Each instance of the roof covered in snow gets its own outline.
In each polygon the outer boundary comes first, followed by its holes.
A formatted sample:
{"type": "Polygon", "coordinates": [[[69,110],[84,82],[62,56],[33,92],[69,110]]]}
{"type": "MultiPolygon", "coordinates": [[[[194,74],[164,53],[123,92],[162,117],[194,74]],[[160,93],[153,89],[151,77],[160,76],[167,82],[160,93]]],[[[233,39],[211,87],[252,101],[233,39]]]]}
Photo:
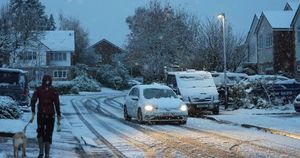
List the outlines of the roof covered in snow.
{"type": "Polygon", "coordinates": [[[293,1],[291,2],[287,2],[284,8],[284,10],[291,10],[296,11],[298,8],[300,2],[298,1],[293,1]]]}
{"type": "Polygon", "coordinates": [[[2,71],[6,72],[10,72],[23,73],[27,73],[27,71],[24,71],[20,69],[16,69],[6,68],[0,68],[0,71],[4,72],[2,71]]]}
{"type": "Polygon", "coordinates": [[[72,53],[75,49],[75,40],[74,31],[45,31],[45,34],[41,41],[50,51],[72,51],[72,53]]]}
{"type": "Polygon", "coordinates": [[[273,28],[290,28],[291,23],[295,14],[295,12],[293,11],[264,11],[263,14],[272,27],[273,28]]]}

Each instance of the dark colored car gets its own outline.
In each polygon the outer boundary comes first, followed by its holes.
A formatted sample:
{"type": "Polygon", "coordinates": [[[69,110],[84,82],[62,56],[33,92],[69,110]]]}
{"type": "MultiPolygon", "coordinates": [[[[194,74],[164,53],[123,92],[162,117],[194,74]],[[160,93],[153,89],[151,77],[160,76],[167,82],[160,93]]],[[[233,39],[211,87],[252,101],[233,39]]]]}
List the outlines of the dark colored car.
{"type": "Polygon", "coordinates": [[[8,96],[15,100],[19,103],[20,106],[29,106],[29,94],[28,83],[27,79],[26,72],[18,69],[14,69],[0,68],[0,95],[3,96],[8,96]]]}

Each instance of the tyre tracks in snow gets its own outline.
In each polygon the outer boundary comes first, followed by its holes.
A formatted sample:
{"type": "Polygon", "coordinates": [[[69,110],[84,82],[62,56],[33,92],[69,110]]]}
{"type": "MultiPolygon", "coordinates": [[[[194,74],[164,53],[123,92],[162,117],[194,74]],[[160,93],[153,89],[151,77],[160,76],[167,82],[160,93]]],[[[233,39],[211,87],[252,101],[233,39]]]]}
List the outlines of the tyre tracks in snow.
{"type": "MultiPolygon", "coordinates": [[[[217,149],[212,146],[207,146],[207,144],[198,141],[182,135],[173,135],[174,133],[163,132],[159,130],[156,128],[151,128],[143,127],[143,126],[132,122],[128,122],[124,120],[115,114],[111,112],[104,108],[100,109],[105,113],[107,114],[107,116],[117,120],[122,123],[139,131],[163,143],[162,147],[164,152],[164,157],[174,157],[174,153],[176,152],[180,152],[182,156],[191,157],[240,157],[233,152],[228,150],[223,150],[217,149]]],[[[110,98],[108,98],[104,100],[104,102],[108,106],[115,108],[116,110],[120,108],[118,108],[110,104],[112,103],[112,102],[110,98]]]]}
{"type": "MultiPolygon", "coordinates": [[[[226,136],[222,134],[218,134],[217,132],[212,132],[204,130],[197,129],[196,127],[182,126],[171,126],[181,130],[184,129],[188,131],[186,132],[192,132],[196,135],[203,134],[207,135],[207,138],[216,138],[222,142],[227,142],[227,144],[230,144],[231,141],[231,145],[228,145],[229,151],[226,151],[231,153],[231,156],[233,151],[237,157],[244,157],[242,156],[250,157],[254,155],[249,155],[244,152],[244,153],[239,149],[244,149],[245,151],[249,150],[246,148],[254,149],[258,154],[253,156],[256,156],[255,157],[259,156],[263,156],[264,154],[277,157],[279,155],[284,156],[288,155],[290,157],[300,157],[298,152],[297,151],[296,147],[295,149],[291,149],[287,152],[284,150],[280,148],[272,148],[265,145],[261,145],[256,142],[263,141],[265,140],[244,140],[237,138],[233,138],[229,136],[226,136]]],[[[121,107],[124,105],[114,99],[119,98],[123,96],[116,96],[114,97],[104,99],[104,103],[112,106],[113,107],[111,104],[116,103],[121,107]]],[[[119,118],[119,117],[112,113],[110,115],[121,121],[132,126],[131,123],[119,118]]],[[[173,134],[180,138],[182,134],[183,133],[176,133],[178,134],[173,134]]],[[[189,142],[189,139],[182,138],[184,139],[181,140],[188,142],[189,142]]],[[[217,146],[220,144],[218,144],[213,143],[209,145],[213,145],[217,146]]],[[[136,124],[133,125],[133,126],[139,128],[140,130],[140,126],[135,126],[136,124]]],[[[194,144],[193,140],[190,144],[194,144]]],[[[171,132],[173,131],[168,131],[171,132]]]]}
{"type": "Polygon", "coordinates": [[[88,119],[85,119],[83,115],[77,106],[73,98],[71,101],[71,103],[74,109],[78,115],[77,115],[79,118],[93,134],[105,145],[109,148],[115,157],[122,158],[126,157],[125,155],[116,148],[107,140],[100,134],[99,133],[87,120],[88,119]]]}

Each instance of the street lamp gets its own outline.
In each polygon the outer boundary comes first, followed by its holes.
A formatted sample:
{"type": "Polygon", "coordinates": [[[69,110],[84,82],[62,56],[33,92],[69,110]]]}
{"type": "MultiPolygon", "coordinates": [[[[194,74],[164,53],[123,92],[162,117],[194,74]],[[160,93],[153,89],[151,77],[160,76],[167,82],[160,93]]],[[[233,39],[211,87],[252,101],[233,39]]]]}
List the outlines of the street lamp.
{"type": "Polygon", "coordinates": [[[223,45],[224,61],[224,83],[225,99],[225,108],[226,110],[228,106],[227,103],[227,95],[228,97],[227,88],[227,68],[226,64],[227,66],[226,62],[227,64],[226,57],[226,50],[225,35],[225,13],[222,13],[218,15],[218,19],[220,19],[222,23],[223,40],[223,45]]]}

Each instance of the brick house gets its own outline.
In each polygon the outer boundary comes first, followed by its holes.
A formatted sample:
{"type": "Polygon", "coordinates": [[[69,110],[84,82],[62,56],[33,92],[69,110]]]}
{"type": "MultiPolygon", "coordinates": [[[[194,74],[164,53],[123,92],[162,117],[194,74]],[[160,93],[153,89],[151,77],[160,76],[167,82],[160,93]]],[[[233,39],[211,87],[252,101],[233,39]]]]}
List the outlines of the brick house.
{"type": "MultiPolygon", "coordinates": [[[[298,38],[297,39],[298,32],[296,31],[298,26],[299,8],[299,2],[287,2],[282,10],[276,11],[263,11],[259,17],[254,16],[245,44],[247,46],[248,60],[247,62],[257,65],[259,73],[275,74],[282,73],[293,76],[298,76],[297,71],[297,63],[300,64],[300,38],[298,38]],[[297,41],[299,39],[299,47],[297,41]]],[[[300,24],[299,26],[299,32],[300,30],[300,24]]],[[[298,36],[300,37],[300,31],[298,36]]],[[[299,70],[300,72],[300,65],[299,70]]]]}
{"type": "Polygon", "coordinates": [[[94,44],[87,48],[87,51],[90,55],[94,57],[93,61],[94,65],[103,64],[108,64],[113,65],[116,61],[119,55],[124,54],[124,50],[107,40],[105,39],[103,39],[98,42],[94,44]]]}
{"type": "Polygon", "coordinates": [[[40,81],[43,75],[48,74],[52,76],[54,80],[69,80],[73,78],[72,58],[75,48],[74,31],[45,31],[42,36],[41,40],[23,48],[15,52],[10,55],[10,67],[22,69],[28,71],[28,75],[30,80],[36,80],[40,81]]]}

